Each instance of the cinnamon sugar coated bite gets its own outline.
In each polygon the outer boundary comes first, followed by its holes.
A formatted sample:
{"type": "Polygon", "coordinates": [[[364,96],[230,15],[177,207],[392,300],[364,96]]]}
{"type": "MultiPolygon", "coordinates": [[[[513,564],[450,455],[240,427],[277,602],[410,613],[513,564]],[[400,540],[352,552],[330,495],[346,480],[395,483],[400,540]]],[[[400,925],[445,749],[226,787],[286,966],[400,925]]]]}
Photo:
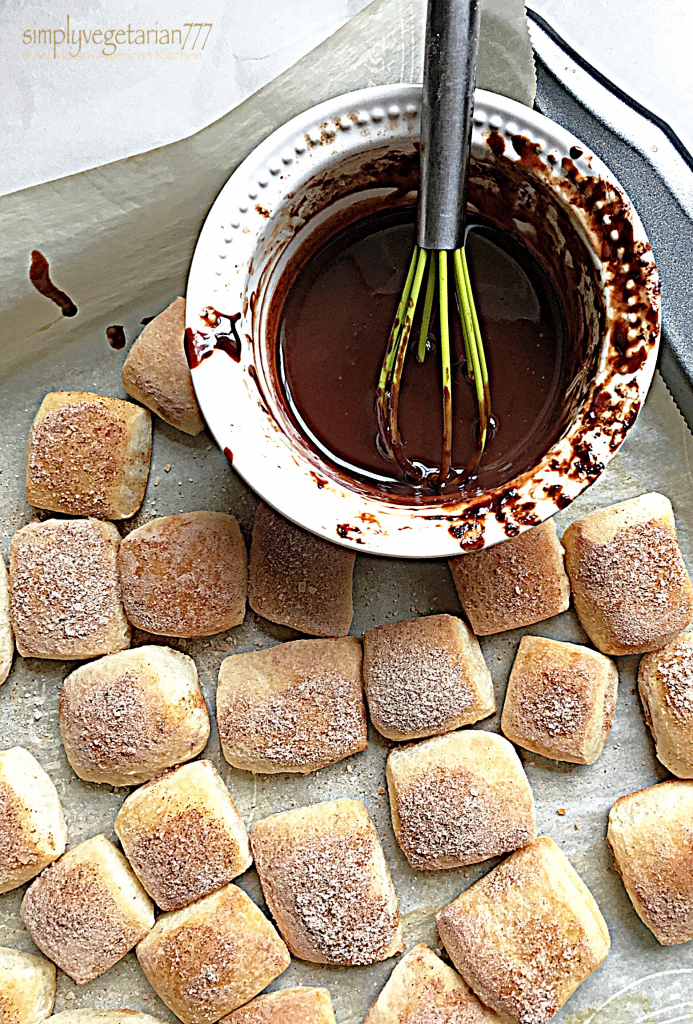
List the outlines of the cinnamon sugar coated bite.
{"type": "Polygon", "coordinates": [[[218,889],[246,870],[252,862],[247,832],[233,799],[211,761],[205,760],[181,766],[133,792],[124,802],[116,818],[115,831],[131,866],[149,895],[163,911],[179,909],[218,889]]]}
{"type": "Polygon", "coordinates": [[[355,553],[305,531],[261,503],[256,512],[253,529],[249,569],[249,604],[255,612],[272,622],[284,625],[308,634],[329,637],[347,636],[353,616],[352,584],[355,553]]]}
{"type": "Polygon", "coordinates": [[[212,635],[240,624],[244,619],[247,587],[247,559],[245,545],[236,519],[226,513],[199,511],[157,518],[131,532],[122,542],[119,554],[119,567],[124,605],[128,618],[133,625],[152,634],[176,637],[196,637],[212,635]]]}
{"type": "Polygon", "coordinates": [[[362,689],[362,646],[357,638],[343,638],[293,641],[264,650],[235,655],[222,661],[217,692],[217,719],[224,758],[236,768],[265,773],[292,772],[306,773],[326,766],[367,748],[367,724],[362,689]]]}
{"type": "Polygon", "coordinates": [[[102,835],[98,835],[71,849],[30,885],[21,904],[21,915],[31,937],[40,950],[78,984],[84,984],[101,975],[116,963],[146,935],[154,924],[154,912],[152,904],[130,868],[123,854],[102,835]]]}
{"type": "Polygon", "coordinates": [[[196,398],[184,349],[185,311],[185,298],[178,297],[143,329],[133,344],[125,360],[122,370],[122,382],[128,394],[168,423],[187,434],[198,435],[205,427],[196,398]]]}
{"type": "Polygon", "coordinates": [[[54,1005],[56,988],[56,967],[46,959],[8,948],[0,946],[0,1021],[4,1024],[38,1024],[50,1016],[54,1005]]]}
{"type": "Polygon", "coordinates": [[[444,614],[385,624],[364,633],[364,678],[371,721],[381,734],[393,740],[414,739],[446,732],[477,721],[494,713],[496,706],[492,680],[475,636],[460,618],[444,614]]]}
{"type": "Polygon", "coordinates": [[[527,845],[537,836],[533,795],[521,764],[511,744],[496,734],[474,729],[451,733],[393,750],[388,757],[386,769],[394,833],[412,868],[431,871],[474,864],[527,845]]]}
{"type": "Polygon", "coordinates": [[[661,494],[650,493],[591,513],[573,522],[563,536],[567,567],[577,612],[583,627],[596,647],[608,656],[645,653],[665,646],[689,624],[693,611],[693,589],[679,546],[671,501],[661,494]]]}
{"type": "Polygon", "coordinates": [[[459,974],[446,964],[426,944],[419,944],[409,951],[396,965],[384,987],[367,1013],[364,1024],[500,1024],[500,1018],[494,1011],[483,1005],[470,990],[459,974]]]}
{"type": "Polygon", "coordinates": [[[272,815],[256,823],[251,833],[251,846],[265,899],[287,945],[295,956],[316,963],[346,966],[367,964],[386,959],[403,950],[398,900],[376,830],[363,804],[357,800],[343,798],[272,815]]]}
{"type": "Polygon", "coordinates": [[[159,1019],[141,1012],[124,1009],[75,1009],[64,1011],[51,1017],[51,1024],[163,1024],[159,1019]]]}
{"type": "Polygon", "coordinates": [[[260,996],[225,1017],[222,1024],[337,1024],[329,991],[325,988],[298,987],[279,990],[269,994],[260,996]]]}
{"type": "Polygon", "coordinates": [[[10,618],[10,601],[9,578],[4,560],[0,554],[0,684],[4,682],[9,674],[12,664],[14,652],[14,638],[10,618]]]}
{"type": "Polygon", "coordinates": [[[559,614],[569,608],[570,588],[564,567],[563,552],[552,519],[489,548],[450,559],[449,564],[462,608],[475,634],[488,635],[532,624],[559,614]]]}
{"type": "Polygon", "coordinates": [[[691,842],[691,823],[693,819],[693,781],[669,781],[626,795],[615,802],[609,813],[607,841],[627,893],[637,914],[662,945],[679,944],[693,939],[693,846],[691,842]]]}
{"type": "Polygon", "coordinates": [[[693,778],[693,633],[689,632],[678,637],[662,649],[645,655],[640,662],[638,677],[639,689],[646,720],[655,741],[657,757],[672,774],[683,779],[693,778]]]}
{"type": "Polygon", "coordinates": [[[605,961],[610,945],[608,929],[594,898],[557,845],[545,836],[516,852],[466,890],[437,916],[438,931],[455,967],[483,1003],[495,1010],[508,1024],[544,1024],[554,1016],[581,983],[605,961]]]}
{"type": "Polygon", "coordinates": [[[208,711],[199,686],[196,666],[191,657],[165,647],[145,646],[106,657],[78,668],[65,679],[60,696],[60,729],[68,761],[78,776],[86,781],[117,786],[132,786],[148,781],[166,769],[195,757],[206,746],[210,730],[208,711]]]}
{"type": "Polygon", "coordinates": [[[130,646],[130,629],[122,606],[116,559],[121,538],[114,525],[93,519],[62,520],[50,519],[40,523],[32,523],[16,531],[11,544],[10,567],[10,614],[18,651],[22,656],[55,659],[86,659],[122,650],[130,646]]]}
{"type": "Polygon", "coordinates": [[[551,759],[591,765],[600,756],[612,726],[617,697],[618,673],[615,664],[608,658],[583,646],[534,636],[523,636],[509,678],[501,724],[503,733],[515,744],[551,759]]]}
{"type": "Polygon", "coordinates": [[[142,503],[149,471],[152,431],[150,414],[139,405],[90,392],[52,392],[45,396],[30,430],[26,452],[26,492],[29,503],[40,508],[71,515],[109,519],[123,519],[134,515],[142,503]]]}
{"type": "Polygon", "coordinates": [[[51,779],[31,753],[20,746],[0,751],[0,894],[14,889],[32,878],[63,853],[66,843],[66,827],[58,794],[51,779]]]}
{"type": "Polygon", "coordinates": [[[287,969],[290,963],[289,952],[270,922],[248,896],[237,886],[230,884],[183,909],[161,915],[150,933],[138,946],[137,955],[145,975],[161,999],[184,1024],[211,1024],[250,1000],[287,969]]]}

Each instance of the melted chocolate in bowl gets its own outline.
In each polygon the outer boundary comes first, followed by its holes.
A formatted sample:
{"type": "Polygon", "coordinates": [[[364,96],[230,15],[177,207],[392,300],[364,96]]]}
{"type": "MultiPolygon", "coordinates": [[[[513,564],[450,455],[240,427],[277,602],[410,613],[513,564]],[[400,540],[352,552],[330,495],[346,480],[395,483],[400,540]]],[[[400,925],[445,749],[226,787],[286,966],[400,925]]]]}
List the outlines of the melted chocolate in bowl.
{"type": "MultiPolygon", "coordinates": [[[[414,210],[405,208],[378,213],[349,225],[308,257],[289,287],[278,320],[278,366],[284,397],[299,430],[333,466],[383,492],[425,496],[435,493],[433,479],[442,455],[442,388],[436,321],[430,330],[427,357],[422,365],[417,360],[418,322],[414,326],[404,372],[400,403],[400,423],[407,458],[426,467],[431,483],[423,486],[403,480],[398,466],[384,455],[377,439],[375,395],[383,355],[415,241],[414,210]]],[[[466,248],[489,368],[495,429],[475,476],[464,485],[469,490],[496,487],[533,468],[566,427],[567,392],[575,371],[564,311],[549,278],[527,246],[514,235],[500,230],[482,218],[470,220],[466,248]]],[[[462,336],[451,290],[454,434],[453,463],[460,471],[476,451],[478,410],[474,390],[466,375],[462,336]]]]}

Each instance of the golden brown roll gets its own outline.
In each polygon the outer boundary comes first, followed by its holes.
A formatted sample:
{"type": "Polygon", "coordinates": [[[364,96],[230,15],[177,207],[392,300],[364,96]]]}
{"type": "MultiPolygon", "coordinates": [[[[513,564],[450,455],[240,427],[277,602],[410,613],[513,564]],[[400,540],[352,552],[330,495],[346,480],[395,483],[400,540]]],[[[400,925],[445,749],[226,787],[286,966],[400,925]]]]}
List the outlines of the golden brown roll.
{"type": "Polygon", "coordinates": [[[146,935],[154,924],[154,908],[122,853],[102,835],[98,835],[69,850],[29,886],[21,906],[21,915],[32,939],[39,949],[78,984],[84,984],[101,975],[116,963],[146,935]]]}
{"type": "Polygon", "coordinates": [[[117,786],[133,786],[149,780],[168,768],[195,757],[206,746],[210,730],[208,711],[199,686],[196,666],[191,657],[163,646],[144,646],[111,655],[80,667],[65,678],[60,697],[60,727],[67,758],[76,774],[86,781],[117,786]]]}
{"type": "Polygon", "coordinates": [[[90,392],[52,392],[45,396],[30,430],[26,452],[26,492],[29,503],[37,507],[65,514],[103,519],[123,519],[134,515],[142,503],[149,471],[152,431],[150,414],[139,405],[90,392]]]}
{"type": "Polygon", "coordinates": [[[693,633],[688,633],[680,636],[662,649],[645,655],[640,662],[638,682],[646,720],[655,741],[657,757],[673,775],[683,779],[693,778],[693,633]]]}
{"type": "Polygon", "coordinates": [[[298,987],[279,990],[269,994],[260,996],[233,1012],[223,1019],[222,1024],[337,1024],[329,991],[325,988],[298,987]]]}
{"type": "Polygon", "coordinates": [[[153,634],[176,637],[201,637],[221,632],[242,623],[245,613],[247,582],[246,571],[247,559],[245,546],[236,518],[219,512],[200,511],[157,518],[132,531],[121,543],[118,561],[124,606],[130,623],[153,634]]]}
{"type": "Polygon", "coordinates": [[[0,1024],[38,1024],[50,1016],[54,1004],[56,988],[56,967],[45,959],[12,949],[0,946],[0,1024]]]}
{"type": "Polygon", "coordinates": [[[487,635],[532,624],[559,614],[570,606],[570,586],[564,568],[563,553],[553,520],[548,520],[542,524],[484,550],[469,553],[450,559],[449,564],[463,610],[475,634],[487,635]]]}
{"type": "Polygon", "coordinates": [[[691,822],[693,818],[693,781],[669,781],[629,794],[617,800],[610,810],[607,838],[618,871],[637,914],[662,945],[674,945],[693,939],[693,846],[691,842],[691,822]]]}
{"type": "Polygon", "coordinates": [[[536,838],[536,820],[532,790],[513,746],[501,736],[479,730],[462,730],[392,750],[388,757],[386,771],[394,833],[412,868],[431,871],[473,864],[525,846],[536,838]]]}
{"type": "Polygon", "coordinates": [[[272,815],[256,823],[251,831],[251,847],[266,902],[288,947],[295,956],[311,962],[346,966],[368,964],[388,958],[403,949],[398,900],[377,833],[364,805],[358,800],[343,798],[272,815]]]}
{"type": "Polygon", "coordinates": [[[95,519],[50,520],[32,523],[15,532],[11,545],[10,572],[11,591],[10,614],[18,651],[22,656],[55,659],[88,659],[130,647],[130,628],[123,609],[117,567],[117,558],[120,536],[115,526],[95,519]]]}
{"type": "Polygon", "coordinates": [[[30,752],[20,746],[0,751],[0,894],[16,888],[35,876],[64,852],[66,844],[66,828],[61,804],[53,782],[30,752]]]}
{"type": "Polygon", "coordinates": [[[250,1000],[288,968],[290,961],[289,953],[273,926],[248,896],[237,886],[230,884],[185,908],[160,915],[153,929],[137,948],[137,955],[145,974],[161,999],[185,1024],[211,1024],[250,1000]]]}
{"type": "Polygon", "coordinates": [[[205,427],[196,398],[184,349],[185,313],[185,298],[178,297],[143,329],[131,347],[122,369],[122,382],[128,394],[168,423],[187,434],[198,435],[205,427]]]}
{"type": "Polygon", "coordinates": [[[606,959],[610,946],[608,929],[594,898],[553,840],[544,837],[519,850],[470,887],[437,916],[438,930],[454,965],[482,1002],[497,1012],[509,1024],[545,1024],[562,1007],[574,991],[606,959]]]}
{"type": "Polygon", "coordinates": [[[679,546],[671,501],[661,494],[650,493],[591,513],[573,522],[564,533],[563,542],[576,611],[585,630],[596,647],[606,655],[623,655],[644,653],[664,647],[689,624],[693,610],[693,590],[679,546]]]}
{"type": "Polygon", "coordinates": [[[10,618],[10,598],[9,579],[4,560],[0,555],[0,684],[6,680],[11,669],[14,653],[14,638],[10,618]]]}
{"type": "Polygon", "coordinates": [[[608,658],[583,646],[534,636],[523,636],[509,678],[501,723],[502,731],[513,743],[551,759],[584,764],[591,764],[599,758],[612,727],[618,688],[618,672],[613,662],[608,658]]]}
{"type": "Polygon", "coordinates": [[[441,614],[387,624],[367,631],[364,635],[364,677],[371,722],[382,735],[395,740],[415,739],[446,732],[475,722],[494,713],[496,708],[492,679],[475,636],[461,619],[453,615],[441,614]]]}
{"type": "Polygon", "coordinates": [[[133,792],[124,802],[115,821],[115,832],[132,867],[150,897],[165,911],[179,909],[221,887],[246,870],[252,862],[247,831],[229,792],[211,761],[204,760],[185,765],[167,773],[133,792]]]}
{"type": "Polygon", "coordinates": [[[235,767],[257,773],[310,772],[334,763],[368,747],[367,724],[363,696],[361,643],[357,638],[342,638],[292,641],[263,650],[235,655],[224,660],[220,668],[217,695],[217,719],[224,758],[235,767]]]}
{"type": "Polygon", "coordinates": [[[126,1009],[74,1009],[59,1013],[50,1018],[51,1024],[163,1024],[160,1020],[147,1014],[126,1009]]]}
{"type": "Polygon", "coordinates": [[[270,621],[287,626],[308,634],[329,637],[348,635],[353,615],[352,584],[355,557],[354,553],[307,532],[284,518],[261,502],[255,515],[249,565],[249,604],[254,611],[270,621]]]}
{"type": "Polygon", "coordinates": [[[499,1024],[500,1019],[494,1011],[483,1005],[471,991],[459,975],[424,944],[419,944],[407,953],[396,965],[384,987],[368,1012],[364,1024],[464,1024],[499,1024]]]}

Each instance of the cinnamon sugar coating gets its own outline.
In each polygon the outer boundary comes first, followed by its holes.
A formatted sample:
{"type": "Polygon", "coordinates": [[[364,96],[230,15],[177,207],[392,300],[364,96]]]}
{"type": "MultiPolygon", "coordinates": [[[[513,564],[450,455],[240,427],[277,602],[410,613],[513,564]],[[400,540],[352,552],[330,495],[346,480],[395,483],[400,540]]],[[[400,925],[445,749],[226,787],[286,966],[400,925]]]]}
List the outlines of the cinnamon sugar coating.
{"type": "Polygon", "coordinates": [[[419,944],[409,951],[396,965],[384,987],[368,1012],[364,1024],[500,1024],[500,1019],[494,1011],[483,1005],[471,991],[459,975],[424,944],[419,944]]]}
{"type": "Polygon", "coordinates": [[[260,773],[297,772],[306,773],[327,766],[368,747],[367,724],[362,689],[362,658],[360,641],[354,637],[294,641],[259,651],[234,655],[221,664],[217,694],[217,718],[224,757],[234,767],[260,773]]]}
{"type": "Polygon", "coordinates": [[[4,1024],[38,1024],[50,1016],[54,1004],[56,988],[56,967],[46,959],[8,948],[0,946],[0,1021],[4,1024]]]}
{"type": "Polygon", "coordinates": [[[66,842],[66,828],[61,804],[53,782],[30,752],[20,746],[0,751],[0,894],[14,889],[34,877],[64,852],[66,842]]]}
{"type": "Polygon", "coordinates": [[[178,297],[143,329],[128,352],[122,370],[123,385],[128,394],[173,426],[189,435],[198,435],[205,427],[196,398],[184,349],[185,311],[185,298],[178,297]]]}
{"type": "Polygon", "coordinates": [[[74,1009],[55,1014],[51,1019],[51,1024],[163,1024],[159,1019],[147,1014],[127,1009],[74,1009]]]}
{"type": "Polygon", "coordinates": [[[60,724],[62,739],[70,765],[79,777],[86,781],[117,786],[132,786],[148,781],[166,769],[195,757],[206,746],[210,729],[207,708],[199,686],[195,663],[188,656],[165,647],[144,646],[115,654],[80,667],[65,678],[60,697],[60,724]]]}
{"type": "Polygon", "coordinates": [[[691,843],[691,822],[693,818],[693,781],[669,781],[626,795],[615,802],[610,811],[607,839],[617,869],[637,914],[662,945],[679,944],[693,939],[693,847],[691,843]]]}
{"type": "Polygon", "coordinates": [[[334,637],[347,636],[353,616],[352,583],[355,554],[305,531],[261,503],[256,512],[253,529],[249,570],[249,604],[258,614],[271,621],[312,635],[334,637]]]}
{"type": "Polygon", "coordinates": [[[116,560],[121,537],[114,525],[93,519],[64,520],[50,519],[40,523],[31,523],[16,532],[11,543],[10,572],[11,597],[10,613],[18,651],[22,656],[55,659],[86,659],[122,650],[130,646],[130,629],[122,606],[116,560]]]}
{"type": "Polygon", "coordinates": [[[102,835],[98,835],[71,849],[31,884],[22,901],[21,915],[32,938],[41,951],[77,983],[84,984],[101,975],[118,961],[146,935],[154,924],[153,906],[130,869],[123,854],[102,835]]]}
{"type": "Polygon", "coordinates": [[[394,832],[399,844],[413,868],[431,871],[474,864],[528,845],[536,836],[535,808],[531,788],[518,757],[510,743],[498,735],[478,730],[463,730],[390,751],[386,770],[394,832]]]}
{"type": "Polygon", "coordinates": [[[244,619],[247,587],[247,559],[245,546],[236,518],[219,512],[199,511],[157,518],[131,532],[122,542],[118,560],[125,610],[132,624],[153,634],[176,637],[196,637],[212,635],[240,624],[244,619]]]}
{"type": "Polygon", "coordinates": [[[66,514],[104,519],[123,519],[134,515],[142,503],[149,471],[152,432],[150,414],[139,406],[122,400],[86,392],[54,392],[46,395],[35,418],[28,437],[26,453],[26,492],[29,503],[38,507],[66,514]]]}
{"type": "Polygon", "coordinates": [[[230,884],[183,909],[161,915],[153,929],[137,948],[137,955],[145,975],[163,1001],[186,1024],[211,1024],[250,1000],[287,969],[290,963],[289,953],[273,926],[251,899],[237,886],[230,884]]]}
{"type": "Polygon", "coordinates": [[[443,614],[386,624],[367,631],[364,635],[364,678],[371,720],[381,734],[393,740],[415,739],[449,731],[475,722],[494,713],[496,706],[492,680],[475,636],[459,617],[443,614]]]}
{"type": "Polygon", "coordinates": [[[0,555],[0,684],[5,681],[11,669],[14,652],[14,638],[10,618],[10,597],[9,578],[4,560],[0,555]]]}
{"type": "Polygon", "coordinates": [[[579,985],[600,966],[608,954],[610,943],[608,929],[594,898],[553,840],[543,836],[515,853],[466,890],[437,916],[438,930],[454,965],[479,998],[511,1024],[544,1024],[553,1017],[579,985]]]}
{"type": "Polygon", "coordinates": [[[147,892],[163,911],[179,909],[218,889],[246,870],[252,862],[247,832],[234,802],[211,761],[203,760],[179,767],[133,792],[125,801],[115,821],[115,830],[130,864],[147,892]]]}
{"type": "Polygon", "coordinates": [[[608,658],[583,646],[534,636],[523,636],[509,678],[501,724],[503,733],[515,744],[549,758],[583,764],[593,763],[600,756],[612,726],[617,697],[618,673],[615,664],[608,658]]]}
{"type": "Polygon", "coordinates": [[[296,987],[284,989],[260,996],[225,1017],[222,1024],[337,1024],[329,991],[325,988],[296,987]]]}
{"type": "Polygon", "coordinates": [[[562,537],[577,614],[584,628],[597,648],[605,654],[618,655],[645,653],[665,646],[689,624],[693,611],[693,590],[678,542],[672,507],[669,499],[660,494],[651,493],[596,511],[573,522],[562,537]]]}
{"type": "Polygon", "coordinates": [[[266,902],[288,947],[295,956],[311,962],[346,966],[367,964],[386,959],[403,949],[397,897],[377,833],[364,805],[358,800],[343,798],[272,815],[256,823],[251,834],[251,847],[266,902]]]}
{"type": "Polygon", "coordinates": [[[487,635],[532,624],[559,614],[569,608],[570,588],[563,562],[563,554],[552,519],[490,548],[449,559],[449,565],[463,610],[475,634],[487,635]]]}
{"type": "Polygon", "coordinates": [[[689,632],[678,637],[662,649],[645,655],[640,662],[638,681],[645,717],[655,742],[657,757],[673,775],[685,779],[693,778],[693,633],[689,632]]]}

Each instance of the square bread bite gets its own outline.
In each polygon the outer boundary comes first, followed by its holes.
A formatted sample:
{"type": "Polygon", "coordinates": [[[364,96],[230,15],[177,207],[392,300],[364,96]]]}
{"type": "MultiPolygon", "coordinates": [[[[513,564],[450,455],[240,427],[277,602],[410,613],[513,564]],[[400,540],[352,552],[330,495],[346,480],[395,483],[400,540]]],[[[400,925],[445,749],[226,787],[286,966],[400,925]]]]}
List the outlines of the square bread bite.
{"type": "Polygon", "coordinates": [[[381,625],[364,633],[364,679],[371,721],[380,734],[394,740],[407,740],[443,733],[477,721],[494,713],[496,708],[492,679],[475,636],[464,622],[456,616],[441,614],[381,625]]]}
{"type": "Polygon", "coordinates": [[[6,680],[11,668],[14,654],[14,638],[10,618],[10,600],[9,579],[4,559],[0,555],[0,684],[6,680]]]}
{"type": "Polygon", "coordinates": [[[304,633],[328,637],[344,636],[348,634],[353,616],[352,584],[355,553],[333,544],[302,529],[261,503],[255,514],[249,564],[249,604],[255,612],[272,622],[288,626],[304,633]]]}
{"type": "Polygon", "coordinates": [[[662,649],[645,655],[640,662],[638,677],[639,689],[646,720],[655,741],[657,757],[673,775],[683,779],[693,779],[693,633],[689,632],[678,637],[662,649]]]}
{"type": "Polygon", "coordinates": [[[475,634],[487,635],[529,625],[557,615],[569,608],[570,586],[564,567],[563,553],[553,519],[484,550],[469,553],[450,559],[449,564],[462,608],[475,634]]]}
{"type": "Polygon", "coordinates": [[[607,841],[625,888],[637,914],[662,945],[673,945],[693,940],[693,846],[691,842],[691,823],[693,819],[693,782],[671,780],[622,797],[615,802],[609,814],[607,841]]]}
{"type": "Polygon", "coordinates": [[[115,526],[95,519],[68,520],[50,519],[40,523],[34,522],[16,531],[11,544],[10,571],[11,593],[10,614],[18,651],[22,656],[55,659],[86,659],[122,650],[130,646],[130,629],[122,606],[116,558],[121,538],[115,526]]]}
{"type": "Polygon", "coordinates": [[[103,519],[123,519],[134,515],[142,503],[149,471],[152,437],[151,415],[147,411],[132,403],[92,393],[76,391],[50,393],[45,396],[32,425],[27,442],[25,471],[27,500],[34,506],[65,514],[103,519]]]}
{"type": "Polygon", "coordinates": [[[208,711],[199,686],[196,665],[190,657],[166,647],[144,646],[108,656],[80,667],[66,677],[60,694],[59,711],[61,735],[69,763],[77,775],[86,781],[117,786],[138,785],[153,778],[166,769],[195,757],[206,746],[210,730],[208,711]]]}
{"type": "Polygon", "coordinates": [[[128,618],[133,625],[152,634],[176,637],[201,637],[221,632],[242,623],[245,613],[247,586],[247,557],[245,545],[236,518],[227,514],[209,511],[198,511],[157,518],[134,530],[122,541],[118,560],[124,605],[128,618]]]}
{"type": "Polygon", "coordinates": [[[517,754],[509,742],[496,734],[477,730],[463,730],[392,750],[387,761],[386,771],[394,833],[412,868],[431,871],[473,864],[525,846],[536,838],[536,820],[532,791],[517,754]]]}
{"type": "Polygon", "coordinates": [[[438,931],[456,968],[483,1003],[495,1010],[507,1022],[543,1024],[554,1016],[580,984],[601,965],[610,949],[609,931],[593,897],[562,852],[550,838],[542,837],[515,853],[466,890],[437,916],[438,931]]]}
{"type": "Polygon", "coordinates": [[[500,1024],[500,1019],[494,1011],[484,1006],[470,990],[459,974],[446,964],[426,944],[419,944],[409,951],[397,964],[384,987],[368,1012],[364,1024],[500,1024]]]}
{"type": "Polygon", "coordinates": [[[102,835],[97,835],[68,851],[29,886],[22,902],[21,915],[32,939],[39,949],[78,984],[84,984],[101,975],[116,963],[146,935],[154,924],[154,908],[121,852],[102,835]]]}
{"type": "Polygon", "coordinates": [[[0,946],[0,1024],[38,1024],[50,1016],[54,1005],[56,988],[56,967],[45,959],[12,949],[0,946]]]}
{"type": "Polygon", "coordinates": [[[686,628],[693,613],[693,589],[679,546],[671,501],[661,494],[650,493],[591,513],[573,522],[563,534],[563,544],[576,610],[583,627],[596,647],[607,655],[639,654],[662,648],[686,628]]]}
{"type": "Polygon", "coordinates": [[[317,770],[367,748],[367,724],[362,688],[362,657],[360,640],[347,637],[343,638],[294,641],[263,650],[235,655],[224,660],[220,668],[217,695],[217,719],[224,758],[235,767],[258,773],[307,772],[317,770]]]}
{"type": "Polygon", "coordinates": [[[363,965],[386,959],[403,950],[403,945],[397,896],[376,830],[364,805],[358,800],[343,798],[275,814],[256,823],[251,831],[251,846],[265,899],[287,945],[295,956],[310,962],[345,966],[363,965]]]}
{"type": "Polygon", "coordinates": [[[592,764],[600,756],[612,726],[617,697],[618,673],[615,664],[608,658],[583,646],[534,636],[523,636],[510,674],[501,721],[502,731],[513,743],[548,758],[583,764],[592,764]]]}
{"type": "Polygon", "coordinates": [[[184,349],[185,315],[185,299],[179,296],[161,313],[145,326],[133,344],[125,360],[122,370],[122,382],[128,394],[168,423],[187,434],[198,435],[205,427],[196,398],[184,349]]]}
{"type": "Polygon", "coordinates": [[[247,831],[229,792],[210,760],[194,762],[167,773],[137,790],[126,799],[115,821],[115,832],[131,865],[147,892],[163,911],[179,909],[221,887],[246,870],[252,862],[247,831]]]}
{"type": "Polygon", "coordinates": [[[284,989],[260,996],[230,1014],[223,1020],[222,1024],[336,1024],[330,992],[325,988],[310,988],[298,987],[284,989]]]}
{"type": "Polygon", "coordinates": [[[30,752],[18,746],[0,752],[0,894],[16,888],[36,875],[64,852],[66,844],[66,828],[62,809],[56,788],[48,775],[30,752]]]}
{"type": "Polygon", "coordinates": [[[138,959],[147,978],[165,1004],[186,1024],[211,1024],[250,1000],[287,969],[290,963],[289,952],[273,926],[251,899],[237,886],[231,884],[181,910],[162,914],[153,929],[137,948],[138,959]]]}

